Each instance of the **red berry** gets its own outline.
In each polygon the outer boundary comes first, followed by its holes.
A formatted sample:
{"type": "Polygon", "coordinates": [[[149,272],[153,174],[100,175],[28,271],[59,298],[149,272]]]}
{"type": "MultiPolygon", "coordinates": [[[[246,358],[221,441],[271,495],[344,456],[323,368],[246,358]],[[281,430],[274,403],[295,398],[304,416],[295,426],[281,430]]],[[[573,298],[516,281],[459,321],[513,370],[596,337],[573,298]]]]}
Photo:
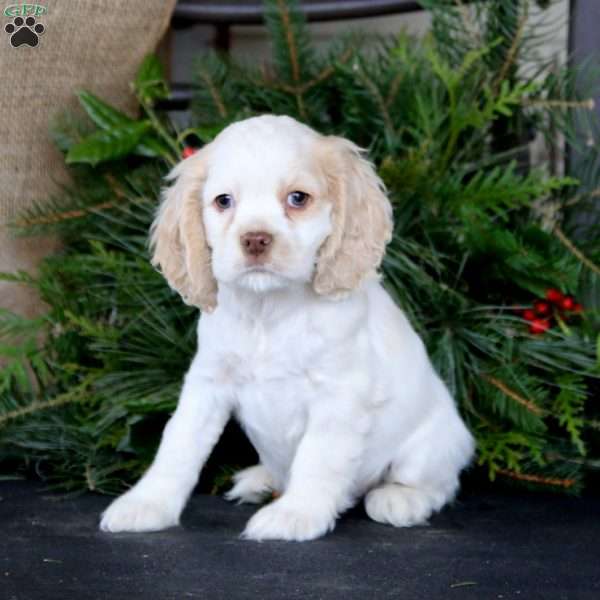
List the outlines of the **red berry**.
{"type": "Polygon", "coordinates": [[[560,306],[563,310],[570,311],[574,309],[575,303],[574,299],[571,297],[567,296],[562,299],[560,306]]]}
{"type": "Polygon", "coordinates": [[[584,309],[582,305],[583,304],[577,303],[576,302],[573,308],[573,312],[578,313],[582,313],[584,309]]]}
{"type": "Polygon", "coordinates": [[[554,303],[559,303],[563,298],[564,297],[562,293],[558,290],[554,288],[551,288],[546,291],[546,299],[554,303]]]}
{"type": "Polygon", "coordinates": [[[543,315],[541,316],[548,315],[550,312],[550,305],[546,302],[542,300],[538,300],[534,302],[534,306],[535,312],[539,315],[543,315]]]}
{"type": "Polygon", "coordinates": [[[527,309],[523,311],[523,318],[528,321],[533,321],[537,318],[535,312],[531,309],[527,309]]]}
{"type": "Polygon", "coordinates": [[[196,153],[197,149],[187,146],[183,148],[182,154],[182,158],[185,159],[191,156],[196,153]]]}
{"type": "Polygon", "coordinates": [[[533,334],[540,334],[546,332],[550,327],[550,321],[547,319],[543,319],[535,318],[531,323],[529,327],[529,332],[533,334]]]}

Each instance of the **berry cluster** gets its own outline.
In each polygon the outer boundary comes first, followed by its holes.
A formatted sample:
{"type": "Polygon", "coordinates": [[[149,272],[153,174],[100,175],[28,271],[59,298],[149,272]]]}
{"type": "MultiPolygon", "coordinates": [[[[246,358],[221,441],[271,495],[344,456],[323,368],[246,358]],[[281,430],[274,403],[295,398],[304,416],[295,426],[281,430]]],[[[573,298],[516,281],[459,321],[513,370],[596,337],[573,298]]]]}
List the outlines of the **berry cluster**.
{"type": "Polygon", "coordinates": [[[182,152],[181,156],[184,160],[185,159],[191,156],[196,153],[197,149],[189,146],[185,146],[182,152]]]}
{"type": "Polygon", "coordinates": [[[559,318],[565,320],[570,316],[580,314],[583,310],[582,305],[575,300],[572,296],[562,294],[558,289],[551,288],[546,291],[545,299],[538,299],[533,302],[532,308],[525,309],[521,312],[522,316],[529,324],[529,332],[532,334],[539,334],[543,333],[552,327],[553,321],[559,318]]]}

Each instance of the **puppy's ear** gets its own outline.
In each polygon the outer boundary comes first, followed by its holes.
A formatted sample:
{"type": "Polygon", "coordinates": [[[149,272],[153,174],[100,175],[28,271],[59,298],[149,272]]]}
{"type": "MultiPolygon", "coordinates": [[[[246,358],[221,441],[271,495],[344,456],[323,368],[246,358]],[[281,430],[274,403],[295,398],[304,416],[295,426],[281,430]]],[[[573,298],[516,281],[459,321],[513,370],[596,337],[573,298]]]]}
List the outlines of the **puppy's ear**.
{"type": "Polygon", "coordinates": [[[381,263],[386,245],[391,239],[393,225],[391,204],[384,192],[384,187],[371,164],[361,156],[361,150],[354,143],[342,138],[330,136],[319,142],[318,153],[320,161],[324,168],[328,183],[330,197],[333,203],[332,212],[333,230],[320,249],[313,287],[319,295],[341,295],[357,288],[365,276],[375,271],[381,263]]]}
{"type": "Polygon", "coordinates": [[[163,191],[162,201],[150,231],[150,247],[152,254],[151,263],[160,269],[170,286],[181,295],[185,303],[196,306],[207,312],[214,310],[217,302],[217,284],[211,268],[211,253],[207,244],[202,214],[202,190],[206,177],[206,158],[209,148],[205,147],[176,166],[166,178],[175,182],[163,191]]]}

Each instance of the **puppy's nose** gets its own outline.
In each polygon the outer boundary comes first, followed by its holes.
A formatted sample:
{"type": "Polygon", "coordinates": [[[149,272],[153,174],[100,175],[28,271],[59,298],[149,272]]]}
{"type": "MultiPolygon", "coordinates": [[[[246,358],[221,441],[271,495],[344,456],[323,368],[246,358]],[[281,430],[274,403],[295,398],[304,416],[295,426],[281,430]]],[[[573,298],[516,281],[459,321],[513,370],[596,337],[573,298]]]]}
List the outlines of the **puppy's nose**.
{"type": "Polygon", "coordinates": [[[241,236],[241,244],[244,253],[249,256],[257,256],[261,255],[267,251],[273,239],[272,235],[266,232],[250,232],[241,236]]]}

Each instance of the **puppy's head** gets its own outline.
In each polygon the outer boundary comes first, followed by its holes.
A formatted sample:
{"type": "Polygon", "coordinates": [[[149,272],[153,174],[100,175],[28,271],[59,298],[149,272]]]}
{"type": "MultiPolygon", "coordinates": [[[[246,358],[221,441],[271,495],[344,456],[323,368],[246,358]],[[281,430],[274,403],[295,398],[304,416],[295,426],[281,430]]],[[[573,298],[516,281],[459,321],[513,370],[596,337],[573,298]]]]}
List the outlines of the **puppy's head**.
{"type": "Polygon", "coordinates": [[[362,157],[357,146],[342,138],[322,135],[288,117],[262,116],[235,123],[227,128],[210,144],[176,166],[169,176],[173,183],[166,191],[151,230],[152,263],[161,269],[168,282],[188,303],[209,311],[215,308],[219,282],[262,293],[296,283],[311,283],[318,295],[338,295],[354,290],[364,277],[379,266],[392,229],[391,208],[372,166],[362,157]]]}

